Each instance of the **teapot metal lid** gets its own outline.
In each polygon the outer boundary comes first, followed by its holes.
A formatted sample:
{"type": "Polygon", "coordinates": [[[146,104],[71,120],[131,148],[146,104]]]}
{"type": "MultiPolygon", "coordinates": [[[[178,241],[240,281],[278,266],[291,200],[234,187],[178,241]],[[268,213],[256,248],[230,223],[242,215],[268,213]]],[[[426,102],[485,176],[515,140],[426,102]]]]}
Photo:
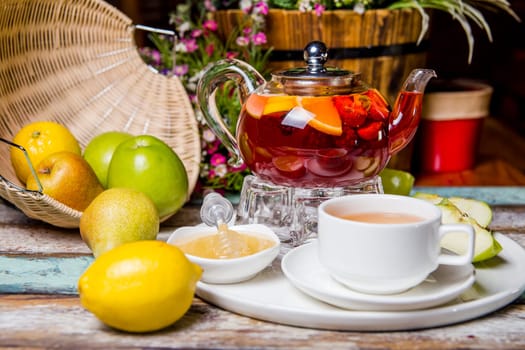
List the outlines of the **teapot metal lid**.
{"type": "Polygon", "coordinates": [[[328,57],[328,50],[325,44],[320,41],[311,41],[304,49],[303,56],[306,63],[306,67],[300,67],[283,70],[273,73],[272,76],[282,84],[285,93],[293,95],[334,95],[351,93],[360,87],[363,88],[360,76],[360,74],[334,67],[324,67],[328,57]]]}

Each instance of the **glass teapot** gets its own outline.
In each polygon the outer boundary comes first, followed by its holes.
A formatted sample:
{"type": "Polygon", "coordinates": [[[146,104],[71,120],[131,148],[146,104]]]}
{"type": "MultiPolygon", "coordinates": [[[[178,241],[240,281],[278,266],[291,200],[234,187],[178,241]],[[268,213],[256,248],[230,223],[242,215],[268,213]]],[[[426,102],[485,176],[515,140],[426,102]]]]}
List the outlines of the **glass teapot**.
{"type": "Polygon", "coordinates": [[[412,71],[403,85],[392,108],[378,91],[362,81],[360,75],[333,67],[324,67],[329,53],[324,43],[315,40],[306,46],[304,52],[306,67],[289,69],[273,73],[271,80],[267,82],[254,68],[242,61],[231,59],[218,61],[206,70],[197,87],[198,104],[209,126],[232,155],[231,165],[240,165],[243,161],[253,173],[262,179],[278,185],[309,188],[348,186],[359,183],[377,175],[386,165],[391,156],[406,146],[414,136],[421,116],[423,92],[429,80],[437,75],[431,69],[416,69],[412,71]],[[215,100],[216,89],[230,79],[237,84],[242,107],[237,123],[235,136],[230,132],[225,121],[218,111],[215,100]]]}

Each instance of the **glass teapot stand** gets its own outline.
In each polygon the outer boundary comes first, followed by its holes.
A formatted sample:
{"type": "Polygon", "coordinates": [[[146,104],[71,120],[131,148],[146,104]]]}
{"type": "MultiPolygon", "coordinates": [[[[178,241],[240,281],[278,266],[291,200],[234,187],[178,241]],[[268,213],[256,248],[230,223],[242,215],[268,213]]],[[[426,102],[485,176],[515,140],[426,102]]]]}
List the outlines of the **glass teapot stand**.
{"type": "Polygon", "coordinates": [[[263,224],[269,226],[279,237],[284,247],[295,247],[316,236],[317,232],[317,209],[320,203],[328,199],[351,194],[374,193],[384,193],[379,175],[373,178],[351,186],[330,188],[300,188],[277,185],[260,179],[256,176],[249,175],[245,177],[240,197],[236,223],[241,224],[263,224]]]}

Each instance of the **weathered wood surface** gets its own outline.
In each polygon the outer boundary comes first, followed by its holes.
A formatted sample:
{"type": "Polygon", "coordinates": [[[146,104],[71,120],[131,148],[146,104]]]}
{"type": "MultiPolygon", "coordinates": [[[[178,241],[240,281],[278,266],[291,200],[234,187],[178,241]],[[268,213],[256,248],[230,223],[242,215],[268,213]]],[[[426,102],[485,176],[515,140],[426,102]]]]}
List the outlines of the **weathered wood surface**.
{"type": "MultiPolygon", "coordinates": [[[[265,348],[376,349],[436,348],[441,349],[473,348],[480,349],[525,349],[525,304],[523,298],[496,312],[472,321],[443,327],[408,332],[339,332],[293,327],[266,322],[234,314],[211,305],[197,298],[186,315],[171,327],[156,333],[139,335],[123,333],[106,327],[80,305],[78,297],[73,289],[70,295],[28,293],[30,289],[20,292],[1,291],[1,287],[7,263],[12,267],[15,260],[24,269],[24,263],[33,264],[46,261],[74,259],[85,260],[85,265],[89,264],[90,254],[76,230],[59,229],[27,218],[22,213],[5,202],[0,201],[0,294],[0,331],[0,348],[90,348],[94,349],[125,348],[135,349],[154,348],[265,348]]],[[[494,217],[491,228],[508,235],[525,247],[525,203],[518,205],[494,205],[494,217]]],[[[198,222],[198,206],[186,206],[174,217],[164,224],[159,239],[166,239],[176,227],[198,222]]],[[[47,285],[49,289],[61,287],[47,285]]]]}
{"type": "Polygon", "coordinates": [[[328,349],[355,349],[359,348],[374,349],[402,349],[419,348],[452,349],[465,348],[488,349],[525,349],[525,337],[523,337],[525,305],[512,305],[504,309],[482,319],[446,327],[409,332],[368,333],[323,331],[272,324],[233,314],[211,306],[197,299],[184,317],[172,326],[157,333],[142,335],[126,334],[109,328],[100,323],[93,315],[83,309],[76,297],[60,297],[45,295],[2,295],[0,301],[0,347],[63,348],[79,349],[84,348],[114,349],[119,348],[208,348],[233,349],[237,348],[328,349]]]}

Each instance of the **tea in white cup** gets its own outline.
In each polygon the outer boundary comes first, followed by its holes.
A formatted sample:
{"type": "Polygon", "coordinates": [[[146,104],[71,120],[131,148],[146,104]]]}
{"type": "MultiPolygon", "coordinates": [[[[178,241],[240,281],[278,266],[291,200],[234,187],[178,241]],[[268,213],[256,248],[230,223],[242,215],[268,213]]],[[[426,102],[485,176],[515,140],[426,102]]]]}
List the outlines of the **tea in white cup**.
{"type": "Polygon", "coordinates": [[[345,196],[327,200],[320,205],[318,211],[318,247],[319,261],[332,277],[349,288],[365,293],[380,294],[392,294],[402,292],[421,283],[441,264],[462,266],[471,263],[473,257],[475,236],[473,228],[466,224],[441,224],[441,210],[433,204],[413,197],[381,194],[362,194],[345,196]],[[463,255],[441,252],[440,243],[442,237],[448,233],[459,231],[464,232],[469,236],[469,246],[467,252],[463,255]]]}

